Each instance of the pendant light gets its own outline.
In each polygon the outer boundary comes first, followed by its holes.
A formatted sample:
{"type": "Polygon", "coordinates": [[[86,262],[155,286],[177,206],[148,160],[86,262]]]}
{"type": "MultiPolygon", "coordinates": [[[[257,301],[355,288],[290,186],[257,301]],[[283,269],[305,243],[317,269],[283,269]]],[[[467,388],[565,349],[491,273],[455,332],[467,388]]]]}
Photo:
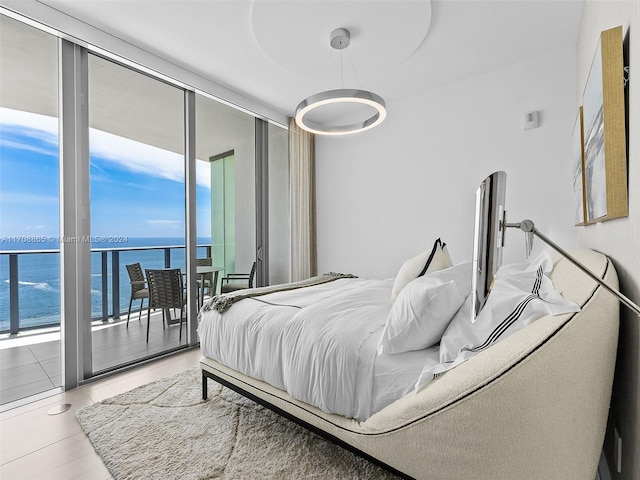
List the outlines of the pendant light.
{"type": "MultiPolygon", "coordinates": [[[[322,92],[312,95],[298,104],[295,115],[295,120],[299,127],[312,133],[324,135],[342,135],[360,132],[370,129],[380,124],[386,116],[386,103],[379,95],[365,90],[341,88],[322,92]],[[333,104],[355,104],[366,105],[371,111],[372,115],[364,120],[340,125],[331,125],[313,121],[309,118],[309,114],[319,108],[333,104]]],[[[350,32],[342,27],[332,31],[330,35],[330,46],[337,50],[346,49],[350,43],[350,32]]]]}

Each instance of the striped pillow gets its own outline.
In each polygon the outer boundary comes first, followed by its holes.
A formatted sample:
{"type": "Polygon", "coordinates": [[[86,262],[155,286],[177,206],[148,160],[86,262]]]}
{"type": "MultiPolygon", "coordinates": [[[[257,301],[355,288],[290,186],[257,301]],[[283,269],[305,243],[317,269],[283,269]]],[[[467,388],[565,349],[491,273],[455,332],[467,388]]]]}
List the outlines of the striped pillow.
{"type": "Polygon", "coordinates": [[[426,365],[416,386],[416,390],[439,375],[463,362],[519,329],[546,315],[554,315],[580,311],[579,306],[573,302],[565,299],[555,289],[551,280],[547,275],[552,269],[552,259],[544,250],[532,263],[503,265],[496,274],[493,286],[484,307],[473,324],[470,318],[470,305],[473,293],[468,298],[450,323],[444,333],[440,342],[440,365],[426,365]]]}

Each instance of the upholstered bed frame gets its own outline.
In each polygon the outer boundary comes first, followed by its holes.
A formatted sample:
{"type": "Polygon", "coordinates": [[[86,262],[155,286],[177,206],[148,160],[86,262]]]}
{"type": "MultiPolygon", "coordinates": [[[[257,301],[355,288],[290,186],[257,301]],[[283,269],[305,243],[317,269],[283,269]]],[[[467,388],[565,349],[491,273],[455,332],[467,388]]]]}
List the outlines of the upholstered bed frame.
{"type": "MultiPolygon", "coordinates": [[[[556,259],[551,277],[557,290],[581,306],[579,313],[543,317],[431,382],[417,394],[410,393],[362,422],[327,413],[293,398],[283,391],[234,371],[208,358],[202,358],[203,396],[205,400],[208,377],[223,384],[341,445],[406,478],[427,479],[524,479],[549,480],[594,479],[604,438],[616,357],[619,315],[619,301],[565,259],[556,259]]],[[[617,288],[617,276],[611,261],[605,256],[590,250],[578,250],[571,253],[612,287],[617,288]]]]}

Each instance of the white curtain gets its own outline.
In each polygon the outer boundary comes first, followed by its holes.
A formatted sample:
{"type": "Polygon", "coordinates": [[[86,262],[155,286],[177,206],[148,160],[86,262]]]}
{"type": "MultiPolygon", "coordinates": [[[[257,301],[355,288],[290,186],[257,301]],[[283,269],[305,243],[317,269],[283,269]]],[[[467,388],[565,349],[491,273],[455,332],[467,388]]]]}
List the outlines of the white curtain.
{"type": "Polygon", "coordinates": [[[294,119],[289,118],[289,153],[290,175],[291,209],[291,281],[302,280],[317,275],[317,248],[316,225],[315,180],[315,142],[314,135],[299,128],[294,119]]]}

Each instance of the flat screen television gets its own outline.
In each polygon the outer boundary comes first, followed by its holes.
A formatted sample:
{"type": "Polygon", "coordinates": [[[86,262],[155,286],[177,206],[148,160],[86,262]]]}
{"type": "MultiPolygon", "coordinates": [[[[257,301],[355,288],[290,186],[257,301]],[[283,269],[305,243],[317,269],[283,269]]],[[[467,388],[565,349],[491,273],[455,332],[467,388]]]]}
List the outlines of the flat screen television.
{"type": "Polygon", "coordinates": [[[471,321],[474,321],[482,309],[485,303],[491,288],[494,276],[502,262],[504,222],[505,214],[506,172],[497,171],[485,178],[476,191],[475,198],[475,210],[474,241],[472,263],[473,270],[472,281],[471,321]]]}

